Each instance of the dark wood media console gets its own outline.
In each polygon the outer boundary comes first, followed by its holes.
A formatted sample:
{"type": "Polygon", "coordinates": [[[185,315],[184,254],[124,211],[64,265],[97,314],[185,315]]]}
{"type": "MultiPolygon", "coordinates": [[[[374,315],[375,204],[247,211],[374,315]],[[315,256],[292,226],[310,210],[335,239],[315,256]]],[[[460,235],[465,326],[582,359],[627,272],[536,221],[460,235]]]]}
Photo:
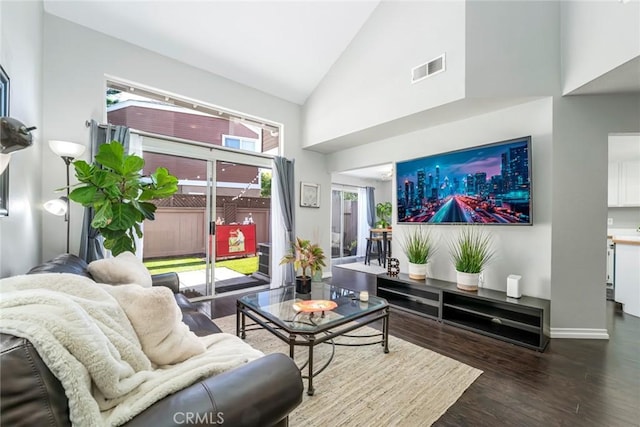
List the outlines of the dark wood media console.
{"type": "Polygon", "coordinates": [[[393,277],[382,274],[377,277],[377,295],[386,299],[393,307],[482,334],[543,352],[549,341],[550,300],[524,296],[518,299],[508,298],[505,292],[482,288],[475,292],[461,291],[453,282],[431,279],[424,281],[411,279],[405,274],[393,277]]]}

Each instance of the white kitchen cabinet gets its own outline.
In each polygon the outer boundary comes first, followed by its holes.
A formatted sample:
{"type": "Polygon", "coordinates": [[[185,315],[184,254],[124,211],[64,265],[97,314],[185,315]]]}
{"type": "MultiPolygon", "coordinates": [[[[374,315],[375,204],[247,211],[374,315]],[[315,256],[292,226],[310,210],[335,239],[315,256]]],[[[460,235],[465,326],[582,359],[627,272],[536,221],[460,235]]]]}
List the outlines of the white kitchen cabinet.
{"type": "Polygon", "coordinates": [[[623,311],[634,316],[640,317],[640,237],[636,236],[614,236],[615,250],[615,301],[621,303],[623,311]]]}
{"type": "Polygon", "coordinates": [[[623,161],[620,165],[620,182],[619,195],[620,199],[619,202],[621,206],[640,206],[640,161],[623,161]]]}
{"type": "Polygon", "coordinates": [[[619,193],[620,171],[619,162],[609,162],[608,167],[608,206],[619,206],[619,193]]]}
{"type": "Polygon", "coordinates": [[[608,169],[608,206],[613,207],[635,207],[640,206],[640,161],[636,160],[609,162],[608,169]]]}

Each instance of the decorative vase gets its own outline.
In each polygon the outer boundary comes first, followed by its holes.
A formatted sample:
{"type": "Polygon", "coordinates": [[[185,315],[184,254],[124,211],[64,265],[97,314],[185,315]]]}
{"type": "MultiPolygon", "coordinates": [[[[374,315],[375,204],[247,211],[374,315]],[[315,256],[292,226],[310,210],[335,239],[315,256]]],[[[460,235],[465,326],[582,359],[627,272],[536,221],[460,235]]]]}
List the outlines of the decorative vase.
{"type": "Polygon", "coordinates": [[[307,294],[311,293],[311,277],[305,276],[297,276],[296,279],[296,293],[307,294]]]}
{"type": "Polygon", "coordinates": [[[408,265],[408,273],[410,278],[413,279],[420,280],[424,280],[426,277],[427,264],[426,263],[422,264],[417,264],[409,262],[408,265]]]}
{"type": "Polygon", "coordinates": [[[456,271],[457,275],[457,288],[467,291],[477,291],[478,287],[480,273],[468,273],[456,271]]]}
{"type": "Polygon", "coordinates": [[[322,270],[317,270],[312,277],[312,282],[322,282],[322,277],[323,273],[322,270]]]}

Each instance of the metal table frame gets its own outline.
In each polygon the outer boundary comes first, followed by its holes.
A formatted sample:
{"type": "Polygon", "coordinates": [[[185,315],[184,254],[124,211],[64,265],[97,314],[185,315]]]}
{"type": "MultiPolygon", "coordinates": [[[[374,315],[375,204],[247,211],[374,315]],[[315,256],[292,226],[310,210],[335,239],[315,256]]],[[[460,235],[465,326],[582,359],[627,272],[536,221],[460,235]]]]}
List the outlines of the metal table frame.
{"type": "MultiPolygon", "coordinates": [[[[324,370],[333,359],[336,345],[349,346],[357,346],[381,344],[385,353],[389,353],[388,337],[389,327],[389,305],[385,304],[373,310],[351,317],[345,318],[332,324],[314,331],[303,331],[292,328],[281,319],[246,305],[239,298],[237,302],[236,327],[236,335],[243,339],[247,338],[245,332],[262,328],[268,331],[289,345],[289,355],[293,360],[296,346],[303,346],[309,349],[307,362],[300,367],[301,371],[307,366],[308,374],[302,378],[308,379],[308,385],[307,394],[311,397],[314,393],[313,378],[324,370]],[[329,359],[319,370],[314,372],[313,346],[327,341],[333,346],[332,353],[329,359]],[[376,334],[361,336],[347,335],[347,333],[372,323],[381,319],[383,322],[382,331],[376,334]],[[333,339],[339,336],[361,338],[370,338],[380,336],[380,341],[357,344],[347,343],[338,343],[333,339]],[[246,320],[247,316],[255,323],[247,325],[246,320]],[[259,327],[250,328],[258,324],[259,327]]],[[[315,315],[322,317],[324,313],[315,315]]]]}
{"type": "Polygon", "coordinates": [[[388,234],[392,232],[392,229],[388,228],[370,228],[370,238],[373,238],[374,234],[378,234],[378,233],[382,234],[382,265],[385,269],[387,265],[387,259],[391,254],[387,252],[387,246],[389,241],[388,238],[388,234]]]}

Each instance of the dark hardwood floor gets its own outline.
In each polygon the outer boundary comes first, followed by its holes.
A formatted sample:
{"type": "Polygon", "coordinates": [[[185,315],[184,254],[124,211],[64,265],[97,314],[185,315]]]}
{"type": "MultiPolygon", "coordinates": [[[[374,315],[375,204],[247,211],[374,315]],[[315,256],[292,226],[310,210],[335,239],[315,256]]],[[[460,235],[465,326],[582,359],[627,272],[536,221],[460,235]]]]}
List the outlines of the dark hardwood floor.
{"type": "MultiPolygon", "coordinates": [[[[441,426],[640,426],[640,319],[623,313],[616,309],[615,303],[608,301],[607,306],[608,329],[611,340],[584,340],[552,339],[544,354],[397,310],[392,310],[390,318],[390,333],[394,336],[432,350],[484,371],[462,396],[434,425],[441,426]]],[[[331,282],[345,288],[375,292],[375,276],[354,271],[333,267],[331,282]]],[[[235,313],[235,302],[239,295],[215,299],[211,304],[212,317],[222,317],[235,313]]],[[[416,393],[428,393],[430,390],[416,390],[416,393]]]]}

